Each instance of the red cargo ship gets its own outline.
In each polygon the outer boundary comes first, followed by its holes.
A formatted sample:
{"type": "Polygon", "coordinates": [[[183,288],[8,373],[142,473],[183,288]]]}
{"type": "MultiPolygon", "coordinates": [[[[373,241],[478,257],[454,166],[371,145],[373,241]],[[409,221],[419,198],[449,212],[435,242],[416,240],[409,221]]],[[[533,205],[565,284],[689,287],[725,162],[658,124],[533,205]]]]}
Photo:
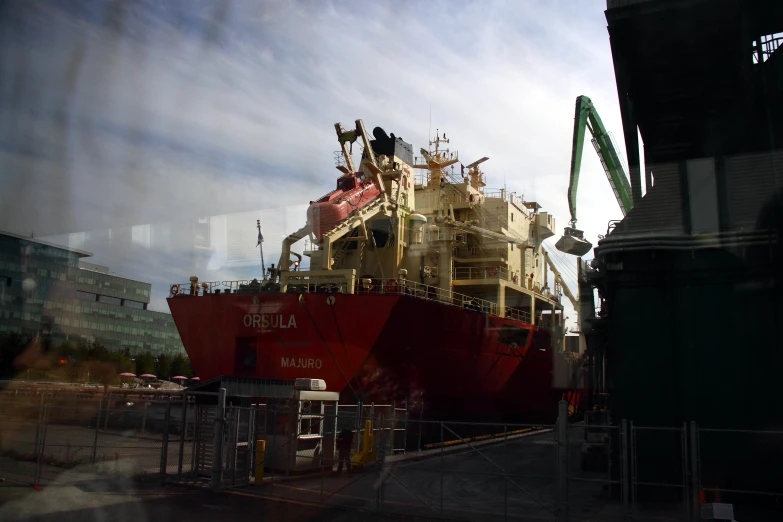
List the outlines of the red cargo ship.
{"type": "Polygon", "coordinates": [[[223,374],[290,382],[300,377],[324,379],[329,390],[341,392],[341,400],[349,403],[406,400],[411,407],[423,404],[428,417],[515,421],[555,418],[558,400],[566,394],[574,404],[573,357],[563,352],[564,329],[558,279],[550,292],[541,241],[554,234],[555,221],[536,204],[498,190],[486,189],[480,160],[462,168],[460,177],[454,177],[446,168],[460,161],[457,153],[441,148],[449,140],[438,135],[414,162],[410,145],[376,127],[370,140],[360,119],[353,131],[335,125],[343,153],[337,167],[342,173],[336,190],[310,205],[307,225],[284,240],[280,264],[260,281],[200,283],[192,277],[190,285],[173,285],[169,305],[192,365],[203,381],[223,374]],[[299,271],[291,260],[292,246],[305,237],[311,238],[303,254],[310,257],[310,269],[299,271]],[[348,144],[361,138],[363,145],[359,169],[355,171],[348,144]]]}

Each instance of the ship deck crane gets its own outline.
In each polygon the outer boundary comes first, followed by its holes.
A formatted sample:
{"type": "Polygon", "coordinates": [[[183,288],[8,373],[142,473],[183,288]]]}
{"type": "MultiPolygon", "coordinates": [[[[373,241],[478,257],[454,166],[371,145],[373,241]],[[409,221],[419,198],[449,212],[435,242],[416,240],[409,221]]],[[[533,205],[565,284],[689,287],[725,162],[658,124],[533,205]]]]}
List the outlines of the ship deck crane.
{"type": "MultiPolygon", "coordinates": [[[[579,313],[579,300],[569,289],[562,275],[553,262],[550,255],[543,249],[544,258],[546,263],[552,271],[555,277],[555,281],[560,287],[563,293],[569,300],[573,306],[578,316],[579,313]]],[[[577,319],[577,324],[579,324],[578,317],[577,319]]]]}
{"type": "Polygon", "coordinates": [[[568,196],[569,208],[571,215],[569,226],[565,228],[564,235],[556,244],[556,248],[564,253],[582,256],[591,250],[592,244],[584,239],[583,231],[576,229],[577,216],[576,205],[576,199],[585,134],[585,129],[589,130],[592,137],[591,141],[597,153],[614,194],[624,216],[633,206],[630,183],[624,170],[619,160],[619,156],[608,133],[605,128],[590,98],[583,96],[576,97],[570,177],[568,196]]]}

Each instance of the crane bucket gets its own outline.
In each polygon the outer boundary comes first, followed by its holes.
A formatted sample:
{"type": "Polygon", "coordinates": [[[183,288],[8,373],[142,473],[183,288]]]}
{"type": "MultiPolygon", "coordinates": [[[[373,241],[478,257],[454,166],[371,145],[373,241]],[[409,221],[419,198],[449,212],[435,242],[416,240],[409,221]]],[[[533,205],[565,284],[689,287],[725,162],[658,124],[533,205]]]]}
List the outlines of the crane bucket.
{"type": "Polygon", "coordinates": [[[588,253],[592,249],[592,244],[583,238],[583,231],[570,227],[566,227],[562,238],[556,243],[555,247],[562,252],[580,257],[588,253]]]}

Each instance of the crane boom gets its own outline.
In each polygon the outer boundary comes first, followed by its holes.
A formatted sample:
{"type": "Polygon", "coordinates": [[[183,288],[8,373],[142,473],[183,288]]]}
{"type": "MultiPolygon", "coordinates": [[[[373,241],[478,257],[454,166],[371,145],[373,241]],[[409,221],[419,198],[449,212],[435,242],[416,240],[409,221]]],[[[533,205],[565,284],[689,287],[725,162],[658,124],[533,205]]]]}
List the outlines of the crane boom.
{"type": "Polygon", "coordinates": [[[624,217],[633,206],[630,183],[620,162],[619,157],[609,134],[606,130],[591,100],[586,96],[578,96],[576,100],[569,186],[567,195],[571,217],[570,226],[565,228],[564,237],[555,245],[558,249],[566,253],[580,256],[586,254],[592,246],[584,237],[583,232],[575,228],[577,220],[577,211],[576,200],[586,128],[592,135],[591,141],[597,153],[616,199],[624,217]]]}
{"type": "Polygon", "coordinates": [[[598,155],[621,210],[624,216],[633,206],[630,184],[626,174],[619,160],[619,156],[606,129],[591,100],[586,96],[580,96],[576,98],[570,177],[568,195],[569,208],[571,215],[571,226],[574,226],[577,220],[576,199],[585,134],[585,128],[590,131],[593,145],[598,155]]]}

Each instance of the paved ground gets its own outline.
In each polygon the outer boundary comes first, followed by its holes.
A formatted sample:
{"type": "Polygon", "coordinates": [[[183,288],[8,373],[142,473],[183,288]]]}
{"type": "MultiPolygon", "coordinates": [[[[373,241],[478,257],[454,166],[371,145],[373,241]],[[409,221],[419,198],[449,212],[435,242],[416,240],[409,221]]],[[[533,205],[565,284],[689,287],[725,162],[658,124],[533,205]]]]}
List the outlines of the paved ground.
{"type": "Polygon", "coordinates": [[[26,521],[33,522],[43,521],[82,522],[102,521],[121,522],[162,522],[186,520],[190,522],[209,522],[243,520],[325,522],[408,520],[433,520],[426,518],[397,517],[345,508],[269,500],[241,493],[225,493],[216,495],[202,488],[161,487],[156,481],[141,481],[95,473],[84,470],[48,470],[41,491],[36,491],[27,484],[19,484],[11,481],[25,481],[33,464],[0,459],[0,476],[6,480],[0,483],[0,519],[4,522],[26,521]]]}
{"type": "MultiPolygon", "coordinates": [[[[490,440],[473,444],[470,448],[455,446],[387,458],[384,465],[350,475],[326,475],[300,478],[274,477],[260,486],[247,486],[228,495],[215,496],[202,488],[162,487],[159,479],[161,436],[147,432],[142,437],[139,430],[98,430],[97,465],[87,465],[95,440],[95,426],[48,424],[41,480],[43,491],[36,491],[29,487],[35,475],[35,463],[0,457],[0,504],[0,521],[11,520],[131,520],[222,520],[250,514],[266,514],[268,520],[375,520],[393,520],[388,513],[481,522],[503,520],[555,520],[558,503],[555,497],[556,449],[553,431],[547,430],[509,437],[507,441],[490,440]],[[59,466],[68,462],[67,470],[59,466]]],[[[571,521],[623,520],[622,504],[609,498],[607,475],[580,470],[579,455],[583,435],[579,426],[569,429],[569,483],[568,508],[571,521]]],[[[33,452],[36,435],[36,421],[0,419],[2,432],[1,451],[18,456],[33,452]]],[[[685,512],[683,505],[674,502],[643,507],[633,518],[637,520],[683,520],[685,512]]],[[[168,474],[176,473],[180,439],[173,435],[168,454],[168,474]]],[[[738,521],[782,519],[737,507],[738,521]]],[[[189,469],[192,443],[185,446],[183,464],[189,469]]]]}
{"type": "MultiPolygon", "coordinates": [[[[128,476],[159,473],[162,444],[162,435],[158,433],[143,432],[139,430],[103,429],[96,430],[95,426],[47,424],[44,435],[37,427],[37,423],[27,420],[0,418],[0,454],[20,456],[28,456],[34,454],[36,437],[44,440],[44,466],[55,464],[69,467],[88,464],[93,458],[101,471],[124,474],[128,476]]],[[[179,458],[179,435],[171,434],[167,459],[167,468],[171,473],[177,470],[179,458]]],[[[191,460],[192,444],[186,443],[183,449],[183,465],[188,468],[191,460]]]]}
{"type": "MultiPolygon", "coordinates": [[[[555,479],[555,450],[554,435],[550,430],[516,437],[505,442],[483,442],[468,450],[452,448],[448,451],[432,450],[423,455],[411,454],[388,459],[385,465],[350,475],[322,475],[318,477],[268,480],[261,487],[249,486],[242,491],[277,498],[291,499],[399,513],[411,513],[474,521],[506,519],[513,520],[552,520],[556,518],[555,479]]],[[[571,462],[573,478],[587,479],[581,482],[572,479],[569,498],[570,508],[573,520],[593,520],[600,513],[603,520],[620,507],[611,504],[601,481],[607,478],[601,473],[581,473],[576,459],[571,462]]]]}

